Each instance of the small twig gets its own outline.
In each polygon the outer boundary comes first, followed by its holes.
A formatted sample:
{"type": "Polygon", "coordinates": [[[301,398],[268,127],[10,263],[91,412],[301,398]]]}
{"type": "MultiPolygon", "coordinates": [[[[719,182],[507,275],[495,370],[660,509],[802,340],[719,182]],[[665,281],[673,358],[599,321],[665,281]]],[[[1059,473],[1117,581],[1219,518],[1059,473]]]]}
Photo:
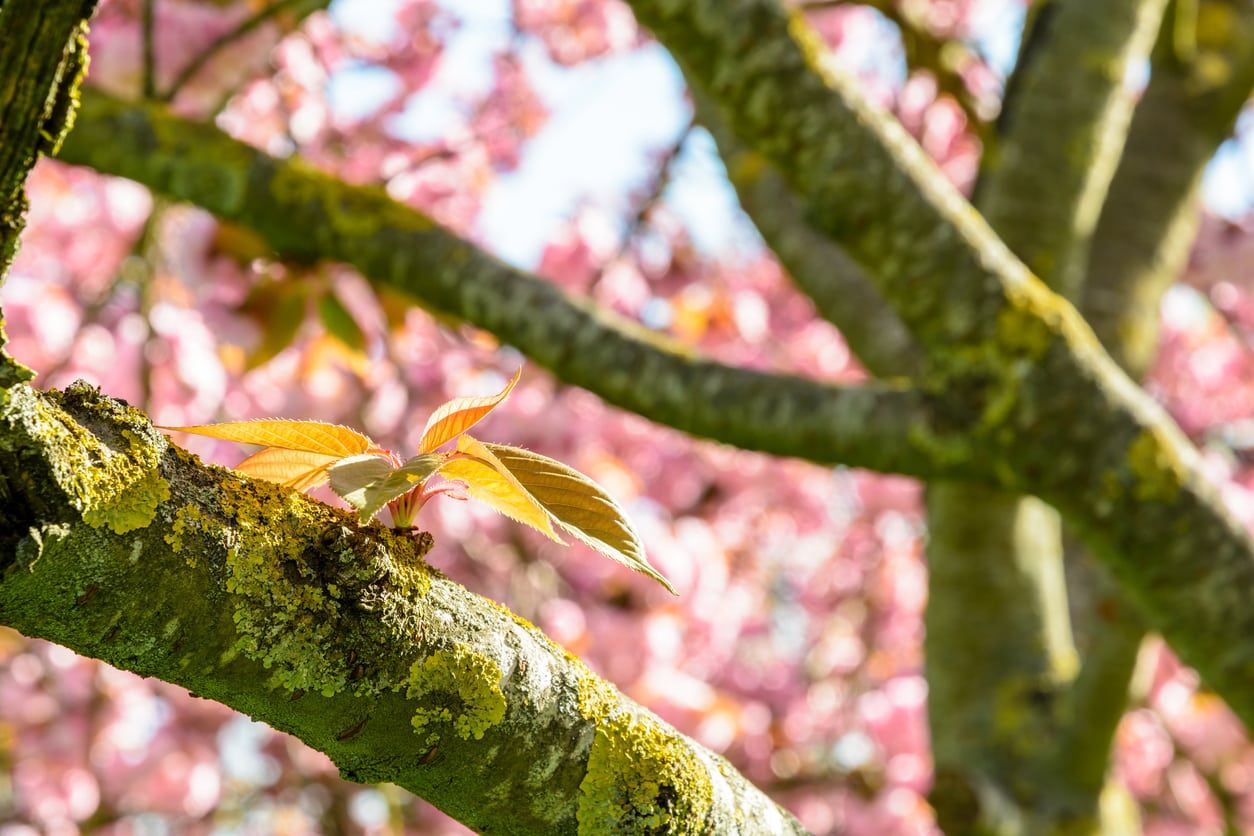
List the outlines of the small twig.
{"type": "MultiPolygon", "coordinates": [[[[79,327],[80,334],[84,326],[97,323],[102,313],[116,295],[118,290],[126,281],[128,277],[127,271],[123,267],[116,271],[108,285],[96,298],[85,304],[79,327]]],[[[145,259],[159,214],[155,205],[144,223],[123,264],[124,266],[132,258],[145,259]]],[[[41,380],[49,384],[74,361],[73,346],[64,357],[49,369],[40,373],[41,380]]],[[[144,270],[150,269],[145,265],[144,270]]]]}
{"type": "Polygon", "coordinates": [[[328,5],[329,0],[277,0],[275,2],[245,19],[233,29],[220,36],[211,43],[181,70],[169,87],[158,97],[162,101],[168,103],[222,50],[251,33],[283,11],[290,9],[302,17],[328,5]]]}
{"type": "Polygon", "coordinates": [[[966,114],[969,129],[983,141],[990,139],[989,122],[980,114],[980,102],[968,87],[966,81],[956,68],[970,61],[986,63],[980,55],[959,38],[939,37],[931,32],[926,25],[901,9],[895,0],[807,0],[798,7],[804,12],[856,5],[872,8],[898,29],[908,69],[926,70],[936,81],[939,92],[948,94],[966,114]]]}
{"type": "Polygon", "coordinates": [[[624,232],[619,248],[604,264],[590,283],[586,291],[590,295],[602,280],[609,266],[623,259],[647,223],[649,215],[659,202],[672,180],[674,166],[696,125],[695,116],[688,120],[672,144],[661,158],[656,171],[624,232]]]}
{"type": "Polygon", "coordinates": [[[155,99],[156,87],[155,17],[155,0],[144,0],[142,12],[142,41],[143,65],[142,92],[145,99],[155,99]]]}

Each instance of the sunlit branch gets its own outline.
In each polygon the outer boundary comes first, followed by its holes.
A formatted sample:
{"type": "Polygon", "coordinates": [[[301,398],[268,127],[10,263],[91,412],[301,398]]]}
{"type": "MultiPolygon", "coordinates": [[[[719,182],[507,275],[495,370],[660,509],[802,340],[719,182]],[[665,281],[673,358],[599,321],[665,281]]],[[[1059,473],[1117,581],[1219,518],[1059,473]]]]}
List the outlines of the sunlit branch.
{"type": "Polygon", "coordinates": [[[637,832],[657,816],[686,833],[725,833],[750,820],[770,833],[802,833],[799,824],[723,761],[636,705],[525,621],[444,577],[423,560],[432,538],[397,535],[284,488],[207,465],[167,443],[142,414],[77,383],[63,393],[42,393],[22,384],[0,392],[0,623],[129,670],[186,687],[296,736],[329,756],[350,781],[397,783],[477,830],[514,833],[637,832]]]}
{"type": "Polygon", "coordinates": [[[1200,469],[1196,452],[1166,415],[1105,354],[1078,313],[1030,274],[896,123],[865,100],[856,83],[824,62],[824,48],[800,15],[771,0],[629,0],[638,18],[670,50],[691,82],[713,100],[738,136],[772,163],[802,201],[813,227],[848,249],[910,330],[929,362],[923,385],[933,390],[981,457],[1006,474],[1003,484],[1048,500],[1073,521],[1155,627],[1244,718],[1254,719],[1254,612],[1245,602],[1254,597],[1254,545],[1248,532],[1229,516],[1200,469]]]}

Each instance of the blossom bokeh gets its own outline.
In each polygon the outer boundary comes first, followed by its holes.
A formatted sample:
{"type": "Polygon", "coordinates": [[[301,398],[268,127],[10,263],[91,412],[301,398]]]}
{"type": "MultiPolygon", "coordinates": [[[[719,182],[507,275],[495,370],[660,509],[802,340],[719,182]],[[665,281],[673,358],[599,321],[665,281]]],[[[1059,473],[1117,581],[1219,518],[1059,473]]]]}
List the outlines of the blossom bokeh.
{"type": "MultiPolygon", "coordinates": [[[[866,377],[839,333],[797,292],[736,207],[709,136],[695,124],[676,70],[618,0],[340,0],[302,20],[280,12],[219,49],[218,44],[267,3],[157,0],[154,86],[182,114],[205,119],[273,155],[297,154],[352,183],[374,183],[490,251],[725,362],[842,382],[866,377]],[[599,125],[578,113],[608,105],[623,124],[599,125]],[[634,81],[652,80],[655,95],[615,100],[634,81]],[[583,161],[605,170],[594,180],[557,169],[583,161]],[[205,50],[214,50],[194,74],[184,72],[205,50]]],[[[938,832],[926,798],[931,781],[922,645],[927,586],[920,485],[906,479],[774,458],[700,441],[619,411],[527,364],[520,386],[483,426],[481,437],[533,449],[572,464],[611,490],[641,531],[651,562],[677,586],[679,597],[578,545],[563,549],[471,503],[434,500],[418,520],[436,538],[430,561],[474,591],[504,603],[660,716],[729,760],[818,833],[927,834],[938,832]]],[[[249,233],[121,180],[44,159],[29,180],[31,210],[19,257],[0,294],[13,354],[52,388],[82,378],[171,426],[265,416],[314,418],[357,426],[391,449],[413,451],[427,413],[450,396],[496,392],[525,358],[488,334],[375,288],[347,267],[274,262],[249,233]]],[[[464,828],[398,788],[348,784],[323,755],[217,704],[0,628],[0,836],[82,833],[466,833],[464,828]]],[[[892,18],[863,5],[817,4],[809,17],[838,62],[901,121],[958,187],[970,190],[1025,9],[1022,0],[918,0],[892,18]],[[920,41],[953,46],[932,69],[911,63],[920,41]]],[[[1234,515],[1254,527],[1254,220],[1246,184],[1213,191],[1189,268],[1162,305],[1162,343],[1148,385],[1200,447],[1234,515]]],[[[1237,719],[1153,638],[1141,650],[1130,709],[1116,736],[1115,773],[1139,804],[1147,834],[1254,832],[1254,750],[1237,719]]],[[[140,0],[105,0],[92,28],[90,83],[131,98],[145,85],[140,0]]],[[[207,461],[231,466],[250,451],[196,437],[186,443],[207,461]]],[[[1254,172],[1240,132],[1224,152],[1254,172]]]]}

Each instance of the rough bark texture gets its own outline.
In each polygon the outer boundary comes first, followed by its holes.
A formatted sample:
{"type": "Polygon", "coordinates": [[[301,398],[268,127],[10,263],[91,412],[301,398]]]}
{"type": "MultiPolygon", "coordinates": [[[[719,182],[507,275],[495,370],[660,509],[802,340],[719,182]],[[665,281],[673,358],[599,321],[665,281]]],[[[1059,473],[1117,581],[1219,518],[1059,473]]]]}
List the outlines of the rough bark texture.
{"type": "MultiPolygon", "coordinates": [[[[1191,446],[1105,355],[1078,314],[1044,285],[1075,294],[1089,267],[1083,302],[1108,350],[1134,373],[1145,366],[1158,297],[1187,250],[1197,176],[1254,82],[1254,13],[1234,2],[1201,0],[1196,54],[1160,53],[1113,184],[1111,178],[1131,107],[1120,68],[1146,51],[1164,0],[1058,0],[1008,103],[1004,140],[981,182],[981,205],[1003,240],[940,177],[899,127],[861,101],[852,84],[820,71],[819,51],[801,19],[770,0],[631,0],[638,15],[674,53],[696,87],[744,204],[796,280],[881,376],[916,375],[918,391],[891,384],[851,390],[709,364],[499,263],[376,190],[348,187],[295,162],[280,162],[159,110],[96,97],[88,102],[67,156],[250,226],[287,257],[336,259],[498,335],[571,382],[663,423],[740,446],[921,476],[966,478],[1045,497],[1084,532],[1128,595],[1114,595],[1097,580],[1081,613],[1116,613],[1110,629],[1088,642],[1080,677],[1062,600],[1059,524],[1049,507],[986,488],[932,490],[931,697],[942,823],[967,831],[1010,798],[1001,829],[1089,826],[1143,614],[1248,722],[1254,719],[1254,544],[1223,512],[1198,475],[1191,446]],[[1027,258],[1043,285],[1009,251],[1027,258]]],[[[80,388],[48,400],[19,385],[0,396],[0,620],[224,700],[328,750],[350,777],[401,782],[475,826],[527,831],[663,829],[714,832],[777,830],[796,827],[723,764],[627,702],[508,614],[449,583],[421,562],[426,543],[354,526],[326,507],[197,464],[155,437],[143,419],[80,388]]]]}
{"type": "MultiPolygon", "coordinates": [[[[1195,453],[1163,413],[1112,364],[1073,309],[1040,286],[929,168],[926,192],[902,193],[883,221],[870,214],[867,225],[902,241],[908,257],[897,260],[887,239],[876,272],[895,265],[923,279],[908,256],[924,242],[942,253],[922,260],[940,264],[926,275],[948,276],[948,262],[959,278],[918,289],[937,304],[952,299],[955,320],[968,320],[960,268],[980,271],[996,297],[1003,277],[1011,289],[984,340],[934,349],[945,365],[929,376],[941,414],[929,426],[925,399],[897,388],[848,391],[858,409],[827,411],[846,400],[823,394],[843,391],[790,378],[786,383],[816,393],[814,399],[771,400],[772,375],[751,375],[725,399],[712,397],[726,378],[703,376],[704,364],[688,360],[688,387],[669,388],[665,351],[634,363],[642,341],[621,340],[555,290],[505,267],[373,190],[349,188],[294,162],[278,163],[203,126],[191,126],[143,109],[89,96],[63,156],[144,182],[155,189],[257,226],[274,246],[293,255],[336,257],[358,265],[371,279],[404,286],[430,304],[481,324],[574,382],[664,423],[753,448],[935,477],[938,469],[1040,495],[1073,516],[1116,567],[1164,634],[1244,716],[1254,716],[1254,646],[1242,638],[1254,634],[1254,613],[1242,603],[1254,594],[1254,547],[1247,534],[1226,515],[1194,465],[1195,453]],[[935,231],[898,235],[891,225],[916,202],[937,191],[947,194],[945,205],[962,211],[979,242],[959,238],[948,220],[935,231]],[[986,263],[969,248],[981,242],[986,263]],[[695,404],[685,398],[690,392],[706,395],[695,404]],[[887,442],[888,450],[859,446],[887,442]],[[611,375],[588,379],[608,367],[611,375]]],[[[919,149],[906,145],[913,160],[912,171],[922,165],[919,149]]],[[[897,281],[880,288],[892,302],[897,281]]],[[[863,194],[881,189],[862,183],[863,194]]],[[[749,70],[761,62],[749,54],[749,70]]]]}
{"type": "Polygon", "coordinates": [[[182,685],[293,734],[330,756],[349,780],[398,783],[478,830],[506,833],[619,832],[790,833],[801,827],[724,762],[632,703],[528,623],[443,577],[424,561],[430,537],[398,535],[285,489],[207,466],[167,442],[141,414],[80,385],[46,395],[21,384],[0,391],[0,622],[133,671],[182,685]]]}
{"type": "MultiPolygon", "coordinates": [[[[1183,269],[1193,238],[1198,214],[1197,185],[1206,164],[1232,128],[1254,85],[1254,7],[1239,0],[1205,0],[1191,10],[1174,3],[1154,51],[1150,81],[1137,106],[1116,175],[1112,182],[1092,244],[1081,309],[1111,355],[1136,379],[1146,372],[1156,342],[1162,294],[1183,269]],[[1171,36],[1176,30],[1171,14],[1197,14],[1193,52],[1178,55],[1171,36]]],[[[1104,779],[1116,729],[1125,709],[1127,688],[1145,629],[1143,620],[1107,576],[1076,543],[1068,543],[1067,568],[1073,625],[1083,665],[1057,710],[1064,722],[1054,756],[1056,773],[1064,778],[1054,792],[1076,799],[1094,795],[1104,779]]]]}
{"type": "MultiPolygon", "coordinates": [[[[39,154],[55,151],[73,122],[79,84],[87,65],[85,30],[96,4],[95,0],[0,0],[0,113],[0,283],[11,264],[24,222],[26,205],[24,183],[39,154]]],[[[3,319],[0,315],[0,386],[29,378],[31,373],[4,353],[3,319]]]]}

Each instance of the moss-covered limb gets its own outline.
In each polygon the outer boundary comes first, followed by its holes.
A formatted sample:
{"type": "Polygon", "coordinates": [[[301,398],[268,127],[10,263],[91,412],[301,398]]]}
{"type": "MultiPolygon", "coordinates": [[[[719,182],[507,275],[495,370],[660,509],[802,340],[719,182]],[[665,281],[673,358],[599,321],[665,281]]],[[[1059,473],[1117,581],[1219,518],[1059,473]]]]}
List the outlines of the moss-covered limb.
{"type": "MultiPolygon", "coordinates": [[[[1220,0],[1205,0],[1198,9],[1198,36],[1191,54],[1181,54],[1173,37],[1178,28],[1170,20],[1163,26],[1154,55],[1149,85],[1136,109],[1122,160],[1108,194],[1090,256],[1082,308],[1112,356],[1137,379],[1146,371],[1157,335],[1159,302],[1163,291],[1178,274],[1189,251],[1197,216],[1196,188],[1203,167],[1229,131],[1254,82],[1254,10],[1246,4],[1220,0]]],[[[1058,791],[1075,797],[1101,788],[1115,729],[1125,707],[1127,686],[1145,627],[1140,617],[1081,546],[1068,543],[1067,570],[1072,612],[1083,663],[1077,680],[1064,696],[1060,711],[1063,721],[1053,757],[1068,780],[1058,791]]]]}
{"type": "Polygon", "coordinates": [[[966,475],[965,461],[952,459],[931,433],[928,404],[918,393],[889,383],[843,388],[789,376],[760,373],[709,362],[632,323],[618,320],[562,293],[556,286],[503,264],[414,211],[389,199],[381,189],[352,187],[297,162],[276,160],[233,140],[213,127],[177,119],[162,109],[122,103],[93,92],[85,96],[77,127],[62,151],[63,159],[136,180],[175,199],[187,200],[258,231],[280,254],[300,258],[331,258],[351,263],[374,281],[412,293],[430,307],[460,317],[489,330],[565,380],[656,421],[698,435],[750,449],[916,475],[966,475]]]}
{"type": "Polygon", "coordinates": [[[1035,60],[1025,66],[1007,116],[1007,130],[996,144],[996,153],[983,170],[979,209],[1004,242],[1035,274],[1063,296],[1075,297],[1083,277],[1090,241],[1119,158],[1133,110],[1134,96],[1124,83],[1129,67],[1147,58],[1160,25],[1166,0],[1060,0],[1050,23],[1049,36],[1035,60]]]}
{"type": "MultiPolygon", "coordinates": [[[[1084,286],[1085,311],[1111,354],[1136,378],[1146,369],[1157,333],[1160,295],[1179,272],[1191,244],[1197,211],[1194,197],[1202,168],[1230,129],[1254,82],[1254,10],[1244,3],[1206,1],[1197,10],[1199,27],[1193,53],[1181,54],[1173,36],[1178,28],[1169,20],[1160,33],[1149,85],[1136,110],[1121,164],[1110,189],[1090,256],[1089,278],[1084,286]]],[[[1077,680],[1064,696],[1060,711],[1062,726],[1052,756],[1068,780],[1057,790],[1074,798],[1101,788],[1114,731],[1125,707],[1127,686],[1144,630],[1143,621],[1083,549],[1072,543],[1068,549],[1068,580],[1083,664],[1077,680]]]]}
{"type": "MultiPolygon", "coordinates": [[[[954,775],[941,789],[962,781],[986,788],[977,811],[987,829],[1002,829],[1007,812],[1034,833],[1065,830],[1096,817],[1105,761],[1086,797],[1069,785],[1066,804],[1061,804],[1052,744],[1069,720],[1054,715],[1078,667],[1065,592],[1060,517],[1037,500],[960,485],[934,484],[928,493],[930,579],[927,651],[936,770],[954,775]]],[[[1166,0],[1059,0],[1032,60],[1021,66],[993,157],[983,168],[977,204],[1003,241],[1052,288],[1069,297],[1076,294],[1100,208],[1116,166],[1132,109],[1132,94],[1123,84],[1129,65],[1148,56],[1166,0]]],[[[946,829],[967,830],[975,823],[952,821],[946,829]]],[[[933,801],[947,820],[945,795],[933,801]]]]}
{"type": "Polygon", "coordinates": [[[78,83],[86,67],[85,34],[87,22],[94,11],[96,0],[6,0],[0,4],[0,29],[5,35],[0,41],[0,276],[8,269],[23,222],[25,203],[23,194],[26,176],[40,153],[54,150],[72,123],[78,83]]]}
{"type": "MultiPolygon", "coordinates": [[[[1254,546],[1202,483],[1192,449],[1163,413],[1112,365],[1073,310],[1050,295],[994,240],[984,277],[993,296],[1006,276],[1013,291],[991,315],[995,324],[983,340],[930,348],[946,362],[930,382],[942,390],[943,421],[919,420],[924,406],[913,393],[879,389],[854,397],[875,408],[832,416],[828,386],[813,388],[812,408],[789,414],[788,398],[767,398],[779,378],[737,375],[745,384],[729,389],[725,369],[643,350],[647,343],[624,339],[547,286],[499,264],[370,189],[350,189],[295,164],[275,162],[204,127],[177,122],[159,114],[90,96],[64,154],[112,173],[143,179],[154,187],[262,229],[274,246],[293,255],[330,256],[368,265],[366,275],[419,292],[430,303],[487,326],[569,380],[666,423],[759,449],[836,459],[842,451],[863,465],[935,476],[937,470],[975,476],[970,465],[1007,488],[1038,495],[1082,521],[1110,561],[1128,568],[1121,580],[1139,593],[1155,625],[1246,717],[1254,717],[1254,649],[1245,638],[1254,634],[1254,611],[1234,603],[1236,594],[1254,598],[1254,546]],[[658,391],[673,362],[685,369],[692,388],[658,391]],[[859,444],[884,444],[886,449],[852,449],[832,428],[858,430],[859,444]],[[744,414],[771,416],[766,437],[741,425],[744,414]],[[1223,594],[1191,596],[1214,582],[1223,594]],[[1155,554],[1154,564],[1137,567],[1136,556],[1155,554]],[[902,427],[910,438],[906,451],[896,446],[902,427]],[[1213,558],[1202,565],[1191,556],[1208,552],[1213,558]],[[688,393],[706,395],[694,405],[688,393]]],[[[955,323],[971,315],[960,299],[969,284],[937,268],[931,300],[955,298],[955,323]]],[[[970,246],[941,228],[918,237],[944,249],[970,246]]],[[[914,232],[900,235],[907,257],[914,246],[914,232]]],[[[737,21],[737,16],[716,11],[714,19],[737,21]]],[[[884,240],[886,258],[892,258],[893,241],[884,240]]]]}
{"type": "MultiPolygon", "coordinates": [[[[73,122],[78,83],[87,65],[85,27],[95,8],[96,0],[0,0],[0,113],[0,283],[15,255],[26,207],[24,188],[26,178],[40,153],[53,151],[73,122]]],[[[0,316],[0,389],[29,378],[31,373],[4,353],[3,320],[0,316]]]]}
{"type": "Polygon", "coordinates": [[[1126,147],[1101,218],[1090,258],[1081,309],[1108,351],[1137,378],[1150,363],[1158,336],[1158,308],[1163,291],[1179,276],[1193,239],[1198,213],[1196,195],[1203,167],[1229,133],[1254,84],[1254,7],[1236,0],[1199,0],[1193,50],[1183,55],[1171,35],[1176,27],[1167,25],[1154,54],[1149,84],[1134,116],[1126,147]]]}
{"type": "Polygon", "coordinates": [[[351,780],[398,782],[473,827],[495,832],[546,833],[576,832],[793,833],[800,826],[722,761],[627,700],[530,625],[443,577],[423,561],[431,538],[397,535],[290,491],[205,465],[169,444],[141,414],[78,384],[60,395],[15,385],[0,397],[0,622],[133,671],[170,681],[239,709],[326,752],[351,780]]]}
{"type": "Polygon", "coordinates": [[[1196,467],[1196,453],[1170,421],[1108,358],[1076,311],[1037,281],[939,174],[901,128],[860,98],[855,84],[822,65],[821,47],[800,19],[770,0],[631,0],[632,8],[715,103],[739,137],[770,160],[807,207],[811,225],[848,248],[916,338],[935,370],[925,381],[942,393],[955,425],[1000,474],[1004,486],[1042,497],[1076,522],[1156,629],[1249,721],[1254,718],[1254,615],[1242,602],[1254,595],[1254,542],[1225,512],[1196,467]]]}
{"type": "Polygon", "coordinates": [[[994,490],[939,484],[928,488],[929,547],[929,602],[926,617],[926,653],[933,752],[939,779],[933,802],[945,832],[971,832],[979,828],[997,831],[1006,813],[1045,822],[1052,812],[1041,756],[1056,731],[1051,708],[1078,666],[1068,624],[1058,514],[1044,503],[994,490]],[[974,792],[977,803],[970,803],[970,795],[954,791],[962,785],[974,792]]]}
{"type": "Polygon", "coordinates": [[[856,262],[838,246],[808,225],[803,208],[764,158],[741,143],[726,126],[717,111],[699,91],[693,92],[698,118],[715,139],[743,208],[796,284],[812,299],[819,313],[836,326],[864,365],[879,378],[912,377],[923,370],[923,359],[907,330],[856,262]]]}

